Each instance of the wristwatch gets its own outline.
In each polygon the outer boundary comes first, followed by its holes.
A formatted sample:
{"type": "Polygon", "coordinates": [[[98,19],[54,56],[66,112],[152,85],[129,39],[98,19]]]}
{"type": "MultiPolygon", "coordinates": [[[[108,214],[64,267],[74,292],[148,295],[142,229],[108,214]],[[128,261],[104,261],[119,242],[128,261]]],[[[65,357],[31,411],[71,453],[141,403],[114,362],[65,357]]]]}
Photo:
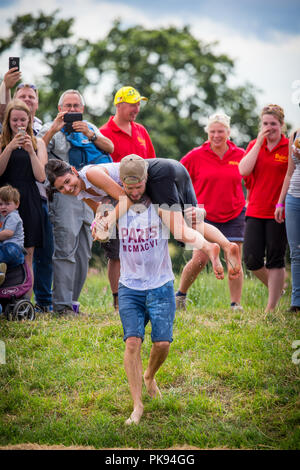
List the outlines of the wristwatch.
{"type": "Polygon", "coordinates": [[[90,138],[88,139],[92,142],[94,142],[97,138],[97,136],[95,132],[94,132],[93,136],[90,138]]]}

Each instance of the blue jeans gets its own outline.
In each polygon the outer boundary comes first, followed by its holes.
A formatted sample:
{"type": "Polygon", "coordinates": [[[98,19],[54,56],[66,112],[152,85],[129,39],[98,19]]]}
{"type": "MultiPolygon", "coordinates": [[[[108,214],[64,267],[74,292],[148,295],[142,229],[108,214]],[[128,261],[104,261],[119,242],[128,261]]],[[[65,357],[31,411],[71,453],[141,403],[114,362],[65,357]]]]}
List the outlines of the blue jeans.
{"type": "Polygon", "coordinates": [[[23,250],[20,246],[15,243],[11,242],[6,242],[8,243],[0,243],[0,262],[2,263],[6,263],[8,267],[15,267],[24,263],[24,255],[23,250]]]}
{"type": "Polygon", "coordinates": [[[47,201],[43,199],[42,202],[43,215],[44,231],[44,246],[40,248],[35,248],[34,253],[33,265],[34,279],[34,287],[33,287],[36,303],[42,306],[47,306],[52,305],[52,279],[53,277],[52,260],[54,248],[53,237],[52,224],[49,217],[47,201]]]}
{"type": "Polygon", "coordinates": [[[173,281],[169,281],[161,287],[147,290],[137,290],[128,288],[119,283],[118,299],[119,297],[119,312],[123,326],[124,336],[124,341],[130,337],[138,337],[144,340],[145,328],[150,319],[152,328],[151,335],[152,342],[156,342],[165,341],[172,342],[173,338],[173,324],[175,316],[175,312],[176,308],[173,281]]]}
{"type": "Polygon", "coordinates": [[[286,224],[287,236],[290,249],[291,263],[292,285],[292,294],[291,305],[294,306],[300,307],[300,199],[287,194],[286,199],[286,206],[285,210],[286,216],[286,224]]]}

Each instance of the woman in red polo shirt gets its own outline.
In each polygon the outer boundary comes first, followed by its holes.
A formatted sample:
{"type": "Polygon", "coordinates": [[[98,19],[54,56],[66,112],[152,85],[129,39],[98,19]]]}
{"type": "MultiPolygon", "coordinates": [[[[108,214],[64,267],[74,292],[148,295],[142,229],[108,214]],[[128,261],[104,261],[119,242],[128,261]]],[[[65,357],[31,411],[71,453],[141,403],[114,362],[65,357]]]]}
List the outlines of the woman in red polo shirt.
{"type": "MultiPolygon", "coordinates": [[[[242,178],[238,169],[239,163],[245,153],[244,149],[239,148],[229,139],[230,133],[230,119],[226,114],[221,113],[210,116],[205,130],[208,134],[208,141],[199,147],[195,148],[182,158],[181,162],[189,172],[195,191],[198,203],[204,206],[206,213],[205,222],[218,228],[228,240],[237,244],[241,252],[244,233],[245,213],[245,200],[241,182],[242,178]]],[[[187,291],[209,260],[202,250],[194,250],[192,259],[187,264],[183,270],[180,282],[179,289],[176,294],[176,300],[177,308],[185,308],[187,291]]],[[[243,281],[243,273],[241,269],[240,275],[233,279],[228,278],[231,301],[231,308],[235,310],[243,310],[240,304],[243,281]]]]}
{"type": "Polygon", "coordinates": [[[287,169],[288,161],[288,152],[289,140],[283,135],[284,119],[284,111],[279,105],[270,105],[263,108],[261,115],[261,128],[256,139],[249,143],[245,156],[239,164],[240,173],[244,176],[245,183],[249,192],[247,209],[244,248],[244,258],[247,268],[268,287],[268,303],[265,312],[274,310],[280,298],[284,286],[285,270],[285,253],[287,242],[285,224],[276,223],[274,216],[275,210],[287,169]]]}

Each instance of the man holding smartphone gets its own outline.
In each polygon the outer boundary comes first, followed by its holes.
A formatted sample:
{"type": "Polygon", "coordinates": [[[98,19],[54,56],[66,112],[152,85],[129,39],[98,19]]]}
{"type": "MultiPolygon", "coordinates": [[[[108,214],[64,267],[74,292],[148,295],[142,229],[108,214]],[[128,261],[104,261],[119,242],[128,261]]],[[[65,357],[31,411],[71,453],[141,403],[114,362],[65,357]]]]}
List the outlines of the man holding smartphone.
{"type": "MultiPolygon", "coordinates": [[[[50,204],[50,216],[53,224],[54,242],[53,271],[53,310],[59,314],[74,314],[72,306],[78,299],[86,278],[91,251],[92,241],[90,226],[93,219],[93,212],[84,202],[71,196],[55,193],[53,200],[50,204]]],[[[84,113],[84,101],[82,95],[76,90],[68,90],[61,94],[58,104],[58,113],[53,122],[46,123],[41,129],[38,135],[43,138],[46,144],[49,158],[57,158],[69,162],[69,153],[71,146],[65,131],[65,115],[69,113],[84,113]]],[[[73,132],[81,133],[97,147],[111,154],[114,148],[112,142],[101,133],[95,125],[83,120],[76,120],[71,123],[73,132]]]]}

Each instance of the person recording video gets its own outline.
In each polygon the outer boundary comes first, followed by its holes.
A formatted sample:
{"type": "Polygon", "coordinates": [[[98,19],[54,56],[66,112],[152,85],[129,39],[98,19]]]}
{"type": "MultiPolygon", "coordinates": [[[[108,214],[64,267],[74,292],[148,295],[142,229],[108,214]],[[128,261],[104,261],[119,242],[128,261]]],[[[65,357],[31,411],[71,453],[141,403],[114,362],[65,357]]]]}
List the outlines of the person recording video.
{"type": "MultiPolygon", "coordinates": [[[[51,219],[53,224],[54,242],[53,271],[53,310],[59,314],[73,314],[72,304],[77,301],[86,278],[91,251],[92,241],[90,226],[93,219],[93,212],[84,202],[63,194],[56,193],[49,205],[51,219]]],[[[114,147],[110,139],[103,136],[96,126],[87,121],[81,119],[77,113],[84,115],[84,99],[78,91],[70,89],[61,94],[58,104],[58,113],[53,122],[46,123],[40,130],[38,136],[42,137],[47,147],[49,159],[56,158],[74,164],[72,157],[78,159],[82,153],[80,145],[86,145],[89,152],[99,150],[109,153],[113,153],[114,147]],[[71,113],[76,113],[76,120],[72,121],[71,113]]]]}

